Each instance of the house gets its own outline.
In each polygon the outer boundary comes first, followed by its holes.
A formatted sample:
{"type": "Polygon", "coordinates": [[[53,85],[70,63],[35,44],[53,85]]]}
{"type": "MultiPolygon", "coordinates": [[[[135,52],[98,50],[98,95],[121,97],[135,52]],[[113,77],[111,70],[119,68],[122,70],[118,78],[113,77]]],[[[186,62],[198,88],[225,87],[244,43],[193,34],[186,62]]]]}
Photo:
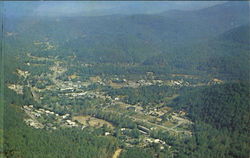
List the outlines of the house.
{"type": "Polygon", "coordinates": [[[154,143],[160,143],[160,139],[156,139],[155,138],[154,143]]]}
{"type": "Polygon", "coordinates": [[[76,126],[76,123],[70,120],[66,120],[67,124],[71,125],[72,126],[76,126]]]}
{"type": "Polygon", "coordinates": [[[63,117],[61,118],[65,119],[69,117],[71,115],[67,114],[66,114],[61,116],[63,117]]]}
{"type": "Polygon", "coordinates": [[[111,134],[110,132],[105,132],[105,134],[103,135],[107,136],[111,134]]]}
{"type": "Polygon", "coordinates": [[[149,134],[144,131],[140,130],[139,130],[139,132],[146,135],[147,134],[149,134]]]}
{"type": "Polygon", "coordinates": [[[42,115],[38,113],[33,114],[37,117],[40,117],[42,115]]]}
{"type": "Polygon", "coordinates": [[[150,129],[147,128],[143,126],[139,125],[138,124],[138,129],[143,131],[149,133],[150,129]]]}
{"type": "Polygon", "coordinates": [[[148,138],[147,137],[146,142],[152,143],[154,141],[152,139],[148,138]]]}

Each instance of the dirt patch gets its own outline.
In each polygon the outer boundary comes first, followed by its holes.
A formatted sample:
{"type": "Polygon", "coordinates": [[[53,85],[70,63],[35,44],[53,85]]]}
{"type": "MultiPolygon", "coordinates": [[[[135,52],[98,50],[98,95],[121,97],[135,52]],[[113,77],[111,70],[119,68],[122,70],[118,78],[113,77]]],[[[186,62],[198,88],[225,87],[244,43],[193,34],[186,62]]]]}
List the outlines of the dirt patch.
{"type": "Polygon", "coordinates": [[[84,125],[88,125],[88,122],[87,122],[90,118],[92,116],[85,115],[87,116],[73,116],[72,120],[73,118],[73,121],[77,121],[82,124],[84,125]]]}
{"type": "Polygon", "coordinates": [[[98,82],[102,81],[100,77],[98,76],[93,76],[95,77],[90,77],[89,79],[90,81],[95,83],[98,82]]]}
{"type": "Polygon", "coordinates": [[[109,84],[111,87],[116,89],[121,88],[125,86],[125,84],[121,84],[115,83],[111,81],[110,80],[109,84]]]}
{"type": "Polygon", "coordinates": [[[198,79],[199,77],[194,75],[180,74],[171,74],[172,77],[181,77],[194,79],[198,79]]]}
{"type": "Polygon", "coordinates": [[[223,81],[219,79],[215,78],[214,77],[213,82],[218,83],[223,83],[223,81]]]}
{"type": "Polygon", "coordinates": [[[69,79],[75,79],[80,77],[75,74],[68,76],[69,79]]]}
{"type": "Polygon", "coordinates": [[[165,127],[170,127],[170,128],[174,126],[174,124],[173,123],[169,121],[165,121],[162,125],[167,126],[165,127]]]}
{"type": "Polygon", "coordinates": [[[112,158],[118,158],[120,155],[122,151],[122,149],[118,148],[113,155],[112,158]]]}

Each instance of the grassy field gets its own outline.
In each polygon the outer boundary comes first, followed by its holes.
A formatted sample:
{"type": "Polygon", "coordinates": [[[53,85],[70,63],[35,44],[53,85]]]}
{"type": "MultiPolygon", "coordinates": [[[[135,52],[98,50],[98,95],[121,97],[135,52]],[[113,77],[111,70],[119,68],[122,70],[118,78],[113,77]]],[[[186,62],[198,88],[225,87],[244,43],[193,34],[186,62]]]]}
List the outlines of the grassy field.
{"type": "Polygon", "coordinates": [[[73,119],[75,121],[77,121],[82,124],[85,125],[93,127],[99,128],[106,124],[108,127],[113,129],[115,127],[112,124],[104,120],[89,116],[90,115],[83,115],[81,116],[74,116],[73,119]]]}

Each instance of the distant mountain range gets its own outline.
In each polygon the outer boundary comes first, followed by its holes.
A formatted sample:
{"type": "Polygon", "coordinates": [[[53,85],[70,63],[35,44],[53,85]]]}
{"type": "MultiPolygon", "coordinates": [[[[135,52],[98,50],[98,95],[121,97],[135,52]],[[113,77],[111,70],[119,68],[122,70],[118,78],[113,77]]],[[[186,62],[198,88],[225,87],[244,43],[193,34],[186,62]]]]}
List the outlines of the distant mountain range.
{"type": "Polygon", "coordinates": [[[112,34],[112,35],[125,33],[135,36],[141,34],[140,38],[145,38],[150,41],[150,39],[154,40],[158,43],[157,39],[177,42],[175,41],[190,39],[205,38],[222,33],[232,28],[249,23],[249,7],[248,2],[228,2],[200,10],[190,11],[169,11],[158,14],[146,15],[147,14],[124,15],[113,15],[90,17],[81,16],[69,17],[50,17],[52,18],[45,17],[7,18],[5,24],[7,31],[18,31],[22,32],[29,31],[36,31],[36,35],[40,33],[45,34],[52,31],[54,32],[49,34],[52,36],[60,29],[68,30],[64,33],[60,31],[60,34],[65,34],[70,40],[71,32],[74,39],[83,34],[93,36],[102,34],[112,34]]]}
{"type": "MultiPolygon", "coordinates": [[[[79,60],[90,62],[113,63],[134,63],[154,65],[160,64],[177,71],[204,71],[215,74],[225,74],[238,77],[245,73],[247,77],[247,63],[249,47],[246,46],[249,44],[249,23],[250,23],[248,2],[228,2],[199,10],[185,11],[174,10],[155,14],[115,15],[95,16],[88,17],[84,16],[66,17],[40,17],[12,18],[8,19],[5,26],[7,32],[14,32],[18,35],[12,38],[29,43],[40,40],[48,40],[59,46],[57,51],[53,53],[66,54],[75,53],[79,60]]],[[[49,55],[54,52],[48,52],[49,55]]]]}
{"type": "Polygon", "coordinates": [[[122,1],[117,2],[113,1],[103,1],[105,2],[99,1],[98,2],[92,1],[93,2],[87,1],[59,2],[45,1],[41,2],[37,1],[36,2],[28,1],[24,1],[20,2],[5,2],[3,3],[5,11],[5,15],[9,17],[35,16],[48,16],[57,17],[70,16],[68,17],[77,16],[96,16],[118,14],[128,15],[135,14],[151,14],[163,12],[169,10],[175,9],[184,10],[195,10],[212,6],[217,4],[226,3],[224,2],[208,1],[198,2],[200,1],[187,2],[183,1],[181,2],[175,1],[177,2],[158,1],[154,2],[146,1],[141,2],[139,1],[130,2],[122,1]]]}

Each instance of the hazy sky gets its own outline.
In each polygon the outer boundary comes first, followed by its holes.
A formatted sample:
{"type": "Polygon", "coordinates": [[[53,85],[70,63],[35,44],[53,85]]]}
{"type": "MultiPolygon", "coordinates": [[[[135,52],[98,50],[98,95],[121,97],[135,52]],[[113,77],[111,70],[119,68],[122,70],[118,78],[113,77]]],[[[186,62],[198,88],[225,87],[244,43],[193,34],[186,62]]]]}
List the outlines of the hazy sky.
{"type": "Polygon", "coordinates": [[[157,13],[165,11],[174,9],[185,10],[189,10],[198,9],[215,5],[221,3],[225,3],[221,1],[154,1],[156,2],[150,1],[115,1],[77,1],[74,2],[64,1],[51,2],[47,1],[40,1],[36,2],[32,1],[28,1],[26,2],[22,1],[20,2],[4,2],[5,11],[7,15],[26,15],[26,14],[30,15],[51,16],[62,16],[87,15],[85,16],[94,15],[121,14],[147,13],[157,13]]]}

